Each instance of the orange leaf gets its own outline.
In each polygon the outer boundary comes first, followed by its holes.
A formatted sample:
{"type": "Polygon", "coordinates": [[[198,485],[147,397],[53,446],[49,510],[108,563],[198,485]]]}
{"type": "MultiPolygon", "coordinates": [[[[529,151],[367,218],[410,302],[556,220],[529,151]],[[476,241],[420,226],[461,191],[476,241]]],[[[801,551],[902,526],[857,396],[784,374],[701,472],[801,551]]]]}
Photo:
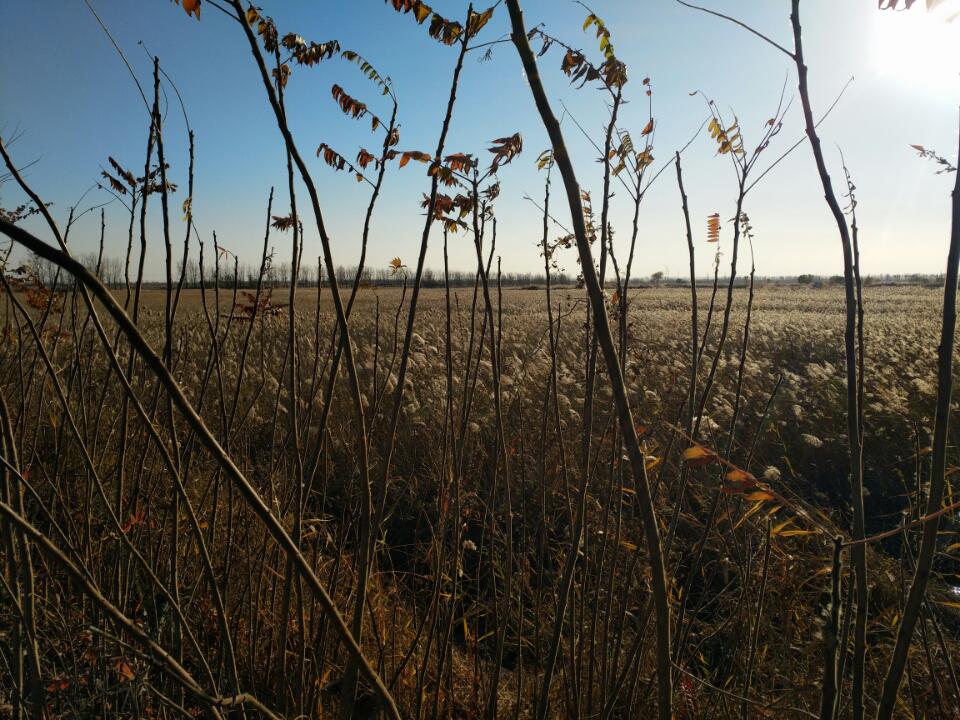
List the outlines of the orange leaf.
{"type": "Polygon", "coordinates": [[[715,453],[699,445],[694,445],[683,451],[682,460],[691,466],[703,466],[708,465],[714,462],[718,459],[715,453]]]}
{"type": "Polygon", "coordinates": [[[741,483],[750,482],[755,484],[756,482],[755,478],[748,473],[738,468],[728,472],[725,477],[728,482],[737,483],[741,483]]]}
{"type": "Polygon", "coordinates": [[[720,223],[719,218],[719,213],[714,213],[708,217],[708,229],[707,238],[708,242],[719,242],[720,223]]]}
{"type": "Polygon", "coordinates": [[[728,472],[725,477],[725,483],[721,489],[725,494],[740,495],[748,492],[757,487],[757,480],[753,475],[740,469],[735,469],[728,472]]]}
{"type": "Polygon", "coordinates": [[[467,26],[469,37],[473,37],[485,26],[492,16],[495,8],[495,6],[493,6],[481,13],[472,12],[471,10],[467,26]]]}
{"type": "Polygon", "coordinates": [[[654,122],[652,118],[651,118],[646,125],[640,134],[643,136],[649,135],[653,131],[654,127],[654,122]]]}
{"type": "Polygon", "coordinates": [[[414,160],[425,163],[431,160],[431,156],[427,152],[413,150],[409,150],[403,152],[400,158],[399,167],[402,168],[409,163],[410,160],[414,160]]]}
{"type": "Polygon", "coordinates": [[[182,5],[188,16],[193,15],[199,20],[200,18],[201,0],[183,0],[182,5]]]}
{"type": "Polygon", "coordinates": [[[70,681],[59,677],[57,677],[48,685],[46,689],[48,693],[52,693],[64,690],[70,687],[70,681]]]}
{"type": "Polygon", "coordinates": [[[136,676],[132,669],[122,658],[118,658],[115,662],[113,666],[114,671],[117,673],[121,683],[126,681],[133,680],[136,676]]]}

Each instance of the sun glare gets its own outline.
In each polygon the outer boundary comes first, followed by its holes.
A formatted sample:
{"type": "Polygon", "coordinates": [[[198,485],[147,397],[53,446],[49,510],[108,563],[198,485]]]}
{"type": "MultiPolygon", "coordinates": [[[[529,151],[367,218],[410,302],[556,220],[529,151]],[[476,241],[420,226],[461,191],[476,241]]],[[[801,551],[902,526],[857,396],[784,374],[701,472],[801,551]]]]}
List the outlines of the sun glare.
{"type": "Polygon", "coordinates": [[[879,75],[927,92],[953,94],[960,88],[960,16],[960,0],[946,0],[930,11],[918,7],[906,12],[875,12],[872,42],[872,62],[879,75]]]}

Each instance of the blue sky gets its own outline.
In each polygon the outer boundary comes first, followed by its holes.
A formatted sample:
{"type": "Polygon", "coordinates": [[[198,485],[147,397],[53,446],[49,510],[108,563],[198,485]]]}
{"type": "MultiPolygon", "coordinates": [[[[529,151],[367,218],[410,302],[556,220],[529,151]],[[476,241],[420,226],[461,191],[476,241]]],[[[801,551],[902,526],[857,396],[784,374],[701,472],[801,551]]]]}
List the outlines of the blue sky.
{"type": "MultiPolygon", "coordinates": [[[[955,159],[960,98],[960,20],[947,24],[917,6],[908,13],[879,12],[875,0],[803,0],[804,28],[814,111],[824,111],[850,76],[856,78],[820,131],[836,182],[842,179],[837,145],[841,146],[858,186],[862,263],[866,273],[938,272],[945,262],[952,176],[938,176],[908,146],[917,142],[955,159]]],[[[278,131],[241,29],[206,3],[199,23],[168,0],[91,0],[145,84],[149,85],[150,53],[156,54],[184,98],[197,141],[195,221],[204,239],[215,230],[222,244],[250,263],[259,257],[268,189],[277,186],[276,214],[286,214],[285,160],[278,131]]],[[[110,154],[131,169],[142,168],[148,117],[126,69],[82,0],[8,3],[0,30],[0,136],[24,131],[10,150],[19,163],[39,161],[28,170],[29,180],[61,217],[97,179],[110,154]]],[[[790,98],[797,84],[789,59],[743,31],[667,0],[594,0],[592,7],[609,25],[618,54],[630,71],[622,125],[638,137],[647,117],[640,79],[650,76],[654,90],[656,169],[690,138],[707,114],[704,102],[689,92],[700,89],[740,119],[748,146],[755,141],[776,105],[785,77],[790,98]]],[[[456,51],[432,40],[409,16],[400,16],[382,0],[263,2],[282,32],[293,31],[320,42],[335,38],[391,77],[400,101],[401,148],[433,151],[445,107],[456,51]]],[[[540,213],[522,196],[543,197],[543,179],[533,161],[548,144],[513,46],[497,45],[488,63],[468,54],[447,149],[486,155],[490,139],[521,131],[525,152],[500,172],[503,193],[498,202],[498,250],[505,270],[539,270],[540,213]]],[[[385,99],[348,63],[337,61],[294,71],[286,94],[298,146],[310,159],[338,264],[355,264],[369,188],[312,157],[317,145],[325,141],[352,159],[361,144],[374,150],[380,143],[367,124],[344,117],[329,96],[335,82],[383,116],[389,114],[385,99]]],[[[840,272],[841,252],[808,147],[804,144],[750,193],[746,206],[756,233],[757,270],[762,275],[840,272]]],[[[423,224],[419,200],[430,185],[422,164],[389,171],[371,235],[369,263],[385,266],[393,256],[414,262],[423,224]]],[[[686,247],[675,175],[670,169],[649,192],[642,210],[636,275],[686,273],[686,247]]],[[[709,271],[711,247],[704,242],[707,215],[732,216],[736,189],[729,161],[719,156],[704,130],[683,157],[702,275],[709,271]]],[[[561,99],[598,139],[607,113],[603,94],[593,87],[577,89],[560,73],[561,52],[554,49],[538,61],[557,113],[561,99]]],[[[581,31],[584,8],[566,0],[525,0],[526,22],[593,52],[594,37],[581,31]]],[[[702,0],[712,8],[735,15],[790,47],[789,0],[702,0]]],[[[572,124],[564,123],[581,184],[599,199],[602,177],[595,151],[572,124]]],[[[187,154],[182,117],[173,101],[165,121],[171,178],[185,187],[187,154]]],[[[109,254],[121,256],[126,246],[126,211],[115,203],[107,208],[109,254]]],[[[802,135],[798,100],[768,153],[770,161],[802,135]]],[[[628,241],[632,207],[622,188],[612,200],[612,221],[620,243],[628,241]]],[[[94,250],[100,222],[89,215],[75,229],[70,242],[78,253],[94,250]]],[[[460,234],[451,243],[451,266],[469,271],[474,265],[473,242],[460,234]]],[[[507,34],[508,15],[501,5],[479,40],[494,40],[507,34]]],[[[465,15],[465,1],[433,0],[434,10],[451,19],[465,15]]],[[[149,267],[160,275],[162,238],[154,216],[149,267]]],[[[427,265],[442,268],[441,233],[435,227],[427,265]]],[[[10,207],[22,199],[10,183],[0,189],[0,203],[10,207]]],[[[305,256],[315,258],[321,250],[314,232],[307,231],[305,256]]],[[[275,234],[277,257],[286,258],[288,237],[275,234]]],[[[553,206],[561,222],[567,214],[558,192],[553,206]]],[[[174,238],[183,238],[180,212],[174,214],[174,238]]],[[[560,261],[570,271],[577,267],[572,253],[560,261]]],[[[108,199],[96,191],[85,202],[108,199]]]]}

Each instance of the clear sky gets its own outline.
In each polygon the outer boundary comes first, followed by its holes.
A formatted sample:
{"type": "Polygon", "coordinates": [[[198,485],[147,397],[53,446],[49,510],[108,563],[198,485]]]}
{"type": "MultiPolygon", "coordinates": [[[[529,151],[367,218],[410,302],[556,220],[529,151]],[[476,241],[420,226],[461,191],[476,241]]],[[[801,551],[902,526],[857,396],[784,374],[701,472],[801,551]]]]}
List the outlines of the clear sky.
{"type": "MultiPolygon", "coordinates": [[[[955,160],[960,99],[960,19],[948,24],[925,13],[922,0],[909,12],[880,12],[874,0],[805,0],[801,3],[814,111],[823,113],[851,75],[856,78],[820,130],[835,182],[843,182],[837,146],[841,146],[858,188],[863,270],[867,273],[937,272],[944,266],[948,241],[950,176],[940,176],[908,146],[921,143],[955,160]]],[[[140,43],[156,56],[182,93],[197,140],[195,223],[204,238],[215,230],[222,244],[250,263],[259,258],[268,189],[277,185],[278,214],[285,214],[285,160],[278,131],[241,29],[206,3],[199,22],[168,0],[91,0],[145,84],[149,84],[150,59],[140,43]]],[[[132,169],[143,168],[147,113],[125,67],[82,0],[6,2],[0,29],[0,134],[24,133],[10,150],[20,164],[36,160],[28,179],[61,217],[96,180],[110,155],[132,169]]],[[[640,79],[650,76],[654,90],[656,169],[690,138],[707,114],[702,98],[688,94],[698,88],[741,119],[747,145],[755,141],[776,105],[785,77],[790,98],[797,84],[789,59],[742,30],[667,0],[593,0],[592,8],[611,28],[616,51],[630,70],[622,126],[638,137],[647,113],[640,79]]],[[[281,34],[291,30],[318,42],[335,38],[391,77],[400,101],[401,148],[434,151],[456,54],[382,0],[263,0],[264,10],[275,17],[281,34]]],[[[486,155],[489,140],[521,131],[525,152],[501,171],[498,250],[505,270],[539,270],[540,213],[522,196],[542,197],[543,181],[534,160],[548,144],[514,49],[508,42],[495,47],[489,63],[468,54],[447,149],[486,155]]],[[[352,159],[361,144],[375,150],[379,142],[366,123],[345,118],[331,98],[330,85],[338,83],[382,117],[389,107],[353,65],[337,60],[294,72],[286,93],[297,144],[310,157],[338,264],[355,264],[369,188],[313,158],[315,147],[325,141],[352,159]]],[[[807,145],[802,145],[749,194],[746,206],[756,233],[757,270],[761,275],[840,272],[841,251],[807,145]]],[[[368,263],[385,266],[393,256],[414,262],[423,222],[419,201],[430,185],[422,164],[412,163],[403,169],[390,168],[372,231],[368,263]]],[[[650,190],[642,210],[636,275],[686,273],[686,247],[675,176],[671,170],[650,190]]],[[[708,271],[712,246],[705,244],[706,217],[714,211],[729,219],[735,197],[732,169],[703,130],[683,158],[702,275],[708,271]]],[[[561,51],[554,49],[538,61],[558,114],[561,100],[598,139],[608,111],[596,87],[574,88],[560,72],[561,51]]],[[[585,10],[568,0],[525,0],[526,21],[593,53],[597,41],[581,31],[585,10]]],[[[702,0],[703,4],[737,16],[790,47],[789,0],[702,0]]],[[[599,199],[602,178],[596,152],[569,121],[564,123],[581,183],[599,199]]],[[[186,186],[186,144],[179,108],[171,103],[165,124],[171,179],[186,186]]],[[[107,207],[108,254],[122,256],[126,244],[125,211],[116,203],[107,207]]],[[[798,99],[768,153],[770,161],[802,135],[798,99]]],[[[94,250],[100,223],[91,214],[77,226],[70,241],[77,253],[94,250]]],[[[622,188],[613,199],[612,220],[620,243],[629,236],[631,206],[622,188]]],[[[458,234],[451,245],[451,266],[467,271],[474,267],[472,241],[458,234]]],[[[501,5],[479,40],[505,37],[510,22],[501,5]]],[[[159,278],[162,241],[154,216],[149,269],[159,278]]],[[[467,11],[463,0],[433,0],[436,12],[458,19],[467,11]]],[[[435,227],[427,265],[442,268],[441,233],[435,227]]],[[[0,203],[10,207],[22,199],[9,182],[0,189],[0,203]]],[[[309,217],[305,257],[321,252],[309,217]]],[[[273,236],[279,257],[286,257],[288,236],[273,236]]],[[[182,219],[174,213],[174,237],[182,238],[182,219]]],[[[85,203],[108,200],[102,191],[88,194],[85,203]]],[[[556,195],[557,218],[568,216],[556,195]]],[[[561,264],[576,272],[571,254],[561,264]]],[[[174,196],[177,209],[186,193],[174,196]]]]}

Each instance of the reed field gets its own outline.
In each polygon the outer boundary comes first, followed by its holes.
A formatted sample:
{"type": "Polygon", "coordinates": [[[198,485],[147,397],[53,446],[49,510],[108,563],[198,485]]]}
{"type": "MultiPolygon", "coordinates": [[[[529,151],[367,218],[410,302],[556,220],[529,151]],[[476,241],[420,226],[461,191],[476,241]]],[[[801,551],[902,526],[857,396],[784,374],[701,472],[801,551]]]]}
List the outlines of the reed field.
{"type": "MultiPolygon", "coordinates": [[[[499,433],[480,297],[470,288],[422,291],[389,475],[384,490],[365,614],[365,651],[402,707],[470,716],[483,714],[500,630],[505,634],[497,714],[525,716],[542,671],[578,500],[589,340],[581,289],[552,288],[552,326],[542,289],[503,289],[494,299],[503,434],[510,474],[497,462],[499,433]]],[[[171,415],[160,385],[139,362],[128,377],[155,432],[150,433],[119,380],[76,290],[64,288],[47,309],[31,308],[23,291],[4,296],[9,331],[0,360],[26,496],[34,521],[139,629],[179,650],[185,666],[281,707],[332,715],[344,653],[320,607],[289,569],[290,563],[182,419],[171,415]],[[160,448],[175,439],[180,458],[175,476],[160,448]]],[[[773,498],[723,497],[709,536],[704,522],[730,468],[714,464],[684,470],[682,451],[689,445],[678,426],[689,376],[690,288],[630,289],[628,332],[656,341],[634,339],[624,374],[634,415],[644,419],[643,446],[678,604],[688,594],[683,667],[711,685],[679,677],[677,713],[690,718],[733,701],[715,688],[734,687],[744,672],[744,646],[756,632],[753,696],[774,716],[800,717],[816,708],[823,613],[829,606],[831,537],[848,524],[843,409],[842,291],[770,286],[755,289],[731,460],[777,495],[773,498]],[[700,567],[691,571],[691,555],[702,540],[700,567]]],[[[326,407],[336,336],[328,288],[300,290],[296,300],[298,439],[291,437],[287,308],[246,320],[242,295],[195,289],[181,294],[169,367],[193,406],[282,525],[299,531],[298,546],[341,608],[354,601],[358,529],[364,501],[357,477],[351,399],[341,380],[326,407]]],[[[562,672],[551,699],[556,714],[566,714],[574,677],[594,679],[573,697],[596,712],[620,683],[614,717],[651,703],[650,607],[640,519],[601,374],[597,381],[583,534],[573,575],[562,672]]],[[[865,491],[872,532],[915,510],[924,492],[923,466],[933,414],[938,292],[917,287],[867,287],[869,373],[865,377],[865,491]]],[[[90,625],[104,611],[73,588],[61,567],[34,552],[34,609],[46,701],[57,716],[162,714],[163,701],[153,696],[164,677],[143,652],[90,625]]],[[[402,344],[404,290],[366,287],[355,296],[351,327],[374,478],[380,466],[402,344]]],[[[927,637],[915,650],[910,699],[931,715],[951,702],[948,673],[957,653],[959,565],[944,551],[929,593],[927,637]]],[[[898,620],[910,559],[898,536],[870,548],[876,581],[871,599],[869,675],[883,667],[898,620]]],[[[742,288],[732,305],[730,350],[720,355],[715,390],[700,422],[705,446],[721,447],[733,421],[748,290],[742,288]]],[[[165,291],[149,288],[142,292],[139,327],[151,346],[164,347],[165,291]]],[[[15,607],[4,604],[5,636],[16,624],[15,607]]],[[[714,353],[718,328],[711,322],[703,352],[714,353]]],[[[709,288],[699,288],[702,318],[710,315],[709,288]]],[[[131,354],[121,343],[115,359],[126,367],[131,354]]],[[[110,341],[118,331],[108,319],[102,328],[110,341]]]]}

